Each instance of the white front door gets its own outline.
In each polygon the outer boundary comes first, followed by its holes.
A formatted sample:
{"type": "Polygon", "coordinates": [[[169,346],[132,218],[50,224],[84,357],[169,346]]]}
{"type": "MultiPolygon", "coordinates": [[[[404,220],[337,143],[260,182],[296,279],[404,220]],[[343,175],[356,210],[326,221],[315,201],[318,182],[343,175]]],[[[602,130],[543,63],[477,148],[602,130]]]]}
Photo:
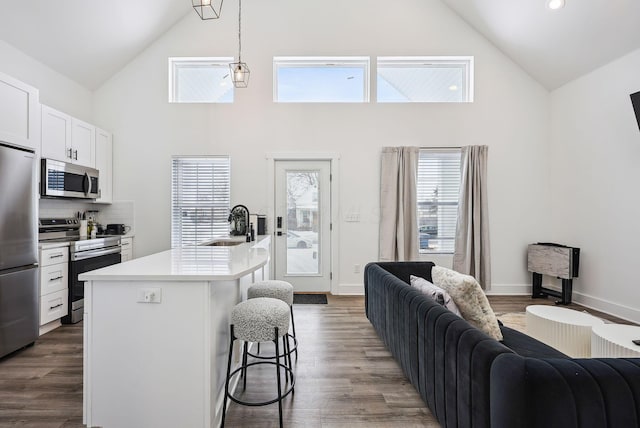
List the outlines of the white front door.
{"type": "Polygon", "coordinates": [[[296,292],[329,292],[331,288],[331,183],[330,175],[331,162],[314,160],[304,161],[277,161],[275,163],[275,212],[276,220],[274,224],[275,236],[275,278],[289,282],[293,285],[296,292]]]}

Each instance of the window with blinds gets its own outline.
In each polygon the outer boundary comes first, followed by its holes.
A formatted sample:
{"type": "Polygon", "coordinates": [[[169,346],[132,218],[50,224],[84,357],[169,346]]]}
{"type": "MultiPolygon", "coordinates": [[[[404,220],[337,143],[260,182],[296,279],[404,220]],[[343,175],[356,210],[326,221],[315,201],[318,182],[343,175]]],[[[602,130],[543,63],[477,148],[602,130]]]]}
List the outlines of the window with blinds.
{"type": "Polygon", "coordinates": [[[198,244],[218,236],[229,234],[229,226],[228,219],[230,204],[230,156],[202,157],[174,157],[172,161],[172,223],[171,236],[172,248],[198,244]]]}
{"type": "Polygon", "coordinates": [[[437,253],[446,254],[454,252],[454,242],[456,229],[458,204],[461,175],[460,169],[461,157],[461,149],[420,149],[417,179],[417,204],[420,253],[437,253]]]}

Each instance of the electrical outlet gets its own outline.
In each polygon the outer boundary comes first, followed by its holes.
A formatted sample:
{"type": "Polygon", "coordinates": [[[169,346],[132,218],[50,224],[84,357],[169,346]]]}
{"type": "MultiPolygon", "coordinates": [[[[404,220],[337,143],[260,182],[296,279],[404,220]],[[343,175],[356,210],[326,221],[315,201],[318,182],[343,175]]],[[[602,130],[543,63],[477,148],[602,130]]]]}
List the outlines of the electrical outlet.
{"type": "Polygon", "coordinates": [[[360,264],[354,264],[353,271],[355,273],[360,273],[360,264]]]}
{"type": "Polygon", "coordinates": [[[138,290],[138,297],[137,302],[142,303],[161,303],[162,297],[162,292],[161,288],[146,288],[138,290]]]}

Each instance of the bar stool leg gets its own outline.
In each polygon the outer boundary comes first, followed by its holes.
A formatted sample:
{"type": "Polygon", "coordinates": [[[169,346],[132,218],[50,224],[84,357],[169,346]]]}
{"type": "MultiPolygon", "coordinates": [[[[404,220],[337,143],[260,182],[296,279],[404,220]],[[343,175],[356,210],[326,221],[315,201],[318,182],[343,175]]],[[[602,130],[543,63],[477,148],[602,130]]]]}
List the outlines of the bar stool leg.
{"type": "Polygon", "coordinates": [[[243,391],[247,390],[246,389],[247,373],[247,367],[246,369],[247,363],[248,345],[248,341],[244,341],[243,354],[243,359],[242,364],[244,368],[242,372],[243,380],[243,391]]]}
{"type": "Polygon", "coordinates": [[[231,325],[230,330],[230,342],[228,358],[227,372],[225,384],[225,394],[223,402],[223,411],[222,415],[221,428],[224,428],[226,413],[227,401],[229,393],[229,376],[231,369],[232,360],[233,344],[235,340],[234,329],[233,325],[231,325]]]}
{"type": "MultiPolygon", "coordinates": [[[[284,334],[283,339],[285,339],[286,347],[286,356],[288,360],[288,362],[289,368],[293,370],[292,362],[291,357],[291,352],[289,336],[284,334]]],[[[292,377],[293,375],[289,376],[292,377]]],[[[292,379],[291,379],[292,381],[294,380],[292,379]]]]}
{"type": "Polygon", "coordinates": [[[274,339],[276,356],[277,377],[278,395],[279,417],[280,428],[284,427],[283,426],[283,422],[282,401],[282,395],[280,373],[280,360],[279,356],[278,333],[278,329],[279,328],[275,327],[275,341],[274,339]]]}
{"type": "MultiPolygon", "coordinates": [[[[293,311],[293,305],[290,306],[291,320],[293,335],[293,337],[297,339],[296,335],[294,318],[293,311]]],[[[298,354],[297,345],[295,350],[296,360],[298,359],[298,354]]]]}

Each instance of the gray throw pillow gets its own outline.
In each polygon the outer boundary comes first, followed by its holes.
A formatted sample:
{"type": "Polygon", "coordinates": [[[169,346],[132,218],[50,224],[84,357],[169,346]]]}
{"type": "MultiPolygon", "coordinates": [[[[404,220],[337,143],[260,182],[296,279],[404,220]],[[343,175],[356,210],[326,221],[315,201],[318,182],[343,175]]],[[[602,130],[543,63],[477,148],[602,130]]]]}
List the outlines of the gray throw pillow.
{"type": "Polygon", "coordinates": [[[412,286],[438,303],[445,307],[453,313],[461,317],[462,316],[456,304],[447,291],[435,285],[429,281],[423,278],[411,275],[410,280],[412,286]]]}
{"type": "Polygon", "coordinates": [[[464,319],[474,326],[497,340],[503,340],[503,338],[498,322],[486,296],[476,279],[471,276],[462,274],[452,270],[438,266],[433,266],[431,273],[433,282],[438,286],[444,289],[449,293],[456,303],[460,310],[464,319]]]}

